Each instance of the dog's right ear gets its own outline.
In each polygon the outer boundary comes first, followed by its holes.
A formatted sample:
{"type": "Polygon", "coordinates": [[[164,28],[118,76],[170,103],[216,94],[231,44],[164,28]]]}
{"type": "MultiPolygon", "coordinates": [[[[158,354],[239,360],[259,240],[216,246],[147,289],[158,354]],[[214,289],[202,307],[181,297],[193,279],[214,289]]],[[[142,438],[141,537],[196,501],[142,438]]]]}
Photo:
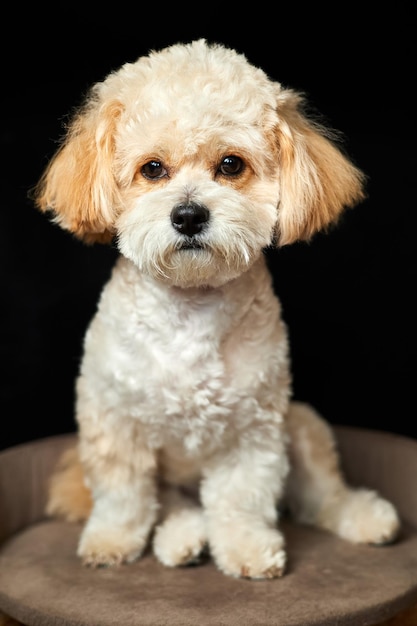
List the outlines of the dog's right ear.
{"type": "Polygon", "coordinates": [[[69,124],[61,145],[51,160],[40,180],[31,193],[36,206],[42,211],[52,213],[54,221],[86,242],[109,243],[114,235],[113,227],[118,205],[118,188],[112,171],[115,128],[123,106],[117,100],[103,105],[93,94],[83,107],[79,109],[69,124]]]}

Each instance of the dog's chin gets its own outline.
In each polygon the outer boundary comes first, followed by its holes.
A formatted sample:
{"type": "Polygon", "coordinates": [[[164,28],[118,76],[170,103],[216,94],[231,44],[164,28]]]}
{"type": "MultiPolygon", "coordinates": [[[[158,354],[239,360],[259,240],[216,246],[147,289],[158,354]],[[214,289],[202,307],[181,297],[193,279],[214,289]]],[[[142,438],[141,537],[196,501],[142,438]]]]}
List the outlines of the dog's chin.
{"type": "Polygon", "coordinates": [[[185,246],[175,251],[171,256],[168,264],[164,264],[159,271],[154,274],[154,278],[181,288],[215,288],[220,287],[236,278],[247,270],[250,264],[242,258],[240,259],[226,259],[214,256],[212,252],[201,247],[184,245],[185,246]]]}
{"type": "Polygon", "coordinates": [[[253,261],[246,256],[237,255],[227,258],[213,253],[213,251],[198,244],[189,242],[163,256],[158,259],[152,258],[129,258],[141,271],[155,280],[176,287],[185,289],[194,288],[218,288],[235,279],[249,269],[253,261]]]}

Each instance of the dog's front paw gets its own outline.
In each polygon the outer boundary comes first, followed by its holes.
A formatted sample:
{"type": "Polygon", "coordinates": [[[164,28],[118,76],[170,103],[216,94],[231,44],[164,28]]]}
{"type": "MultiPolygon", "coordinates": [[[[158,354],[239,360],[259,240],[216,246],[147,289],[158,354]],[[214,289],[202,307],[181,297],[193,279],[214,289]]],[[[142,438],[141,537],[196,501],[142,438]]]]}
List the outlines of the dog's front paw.
{"type": "Polygon", "coordinates": [[[334,529],[339,536],[354,543],[365,543],[377,545],[382,545],[394,541],[399,533],[400,521],[396,510],[392,504],[372,491],[364,489],[351,492],[341,505],[338,517],[337,527],[334,529]]]}
{"type": "Polygon", "coordinates": [[[118,566],[125,562],[130,563],[140,557],[146,545],[146,540],[141,533],[135,533],[122,527],[108,528],[104,527],[98,528],[93,528],[87,526],[81,536],[77,552],[84,565],[92,567],[118,566]]]}
{"type": "Polygon", "coordinates": [[[206,529],[202,509],[190,509],[176,512],[172,514],[160,525],[156,529],[153,544],[153,549],[156,556],[165,566],[172,567],[198,563],[205,550],[207,543],[206,529]]]}
{"type": "Polygon", "coordinates": [[[235,527],[227,530],[223,526],[223,532],[217,532],[210,543],[211,552],[219,569],[226,574],[235,577],[240,577],[254,579],[261,579],[281,577],[284,573],[286,562],[286,556],[283,537],[279,531],[268,527],[239,529],[235,527]]]}

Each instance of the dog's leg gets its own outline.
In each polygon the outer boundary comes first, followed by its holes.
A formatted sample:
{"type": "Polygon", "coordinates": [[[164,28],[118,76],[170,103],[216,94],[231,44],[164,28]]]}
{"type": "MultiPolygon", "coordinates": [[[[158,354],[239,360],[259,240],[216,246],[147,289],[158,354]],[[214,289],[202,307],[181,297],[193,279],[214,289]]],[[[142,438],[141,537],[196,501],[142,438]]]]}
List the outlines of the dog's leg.
{"type": "Polygon", "coordinates": [[[140,556],[145,548],[152,528],[157,516],[157,492],[155,480],[156,460],[152,452],[140,447],[140,443],[132,438],[119,441],[115,432],[110,437],[95,433],[91,440],[86,436],[81,439],[80,454],[83,461],[87,483],[91,490],[93,503],[92,511],[81,535],[78,547],[78,554],[86,565],[92,566],[117,565],[123,562],[131,562],[140,556]]]}
{"type": "Polygon", "coordinates": [[[277,510],[276,503],[283,491],[288,467],[283,436],[279,441],[275,441],[274,449],[258,439],[258,446],[250,445],[245,450],[243,445],[229,454],[214,459],[214,463],[205,469],[201,489],[201,497],[205,510],[210,552],[220,570],[229,576],[257,579],[280,577],[285,570],[286,556],[283,536],[277,528],[277,510]]]}
{"type": "Polygon", "coordinates": [[[164,565],[171,567],[194,564],[198,563],[205,552],[207,541],[206,524],[202,507],[198,505],[197,500],[178,488],[166,485],[161,488],[160,499],[162,505],[159,518],[163,521],[156,527],[153,543],[153,549],[156,556],[164,565]]]}
{"type": "Polygon", "coordinates": [[[287,486],[287,498],[289,508],[295,519],[302,523],[314,525],[333,532],[345,539],[355,543],[383,544],[394,540],[398,532],[400,524],[398,515],[393,505],[370,489],[355,489],[347,485],[341,471],[336,443],[330,426],[309,406],[301,403],[291,403],[288,417],[288,428],[291,441],[290,452],[291,470],[287,486]]]}

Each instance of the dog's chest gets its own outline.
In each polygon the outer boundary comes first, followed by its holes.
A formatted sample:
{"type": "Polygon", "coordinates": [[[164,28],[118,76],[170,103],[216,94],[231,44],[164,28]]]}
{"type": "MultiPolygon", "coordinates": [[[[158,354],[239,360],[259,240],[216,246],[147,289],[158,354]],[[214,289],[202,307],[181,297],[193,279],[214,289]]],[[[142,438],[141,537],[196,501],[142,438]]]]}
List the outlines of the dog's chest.
{"type": "Polygon", "coordinates": [[[176,445],[190,451],[216,448],[228,435],[233,436],[238,415],[240,428],[245,428],[243,415],[253,415],[256,410],[257,384],[266,377],[264,368],[274,370],[277,362],[274,355],[272,368],[266,351],[279,355],[279,345],[271,346],[271,337],[265,338],[259,347],[252,341],[250,354],[234,360],[231,366],[230,353],[241,348],[249,329],[241,333],[242,319],[250,329],[254,325],[248,320],[251,301],[245,295],[240,299],[226,290],[182,290],[156,284],[140,274],[123,260],[116,269],[111,280],[103,291],[98,312],[86,336],[82,374],[89,388],[94,388],[103,411],[115,425],[120,418],[136,420],[149,445],[159,447],[176,445]]]}
{"type": "Polygon", "coordinates": [[[202,444],[222,438],[232,407],[236,403],[227,381],[224,361],[221,354],[221,342],[217,326],[218,320],[214,314],[215,303],[201,304],[194,309],[185,311],[180,307],[174,311],[166,311],[169,322],[163,329],[149,331],[145,329],[144,334],[147,338],[143,344],[144,337],[140,331],[137,338],[137,347],[144,357],[140,368],[146,379],[145,385],[138,384],[143,401],[138,409],[133,408],[133,414],[147,426],[148,440],[153,440],[155,445],[159,445],[161,437],[172,445],[172,440],[178,440],[191,449],[197,448],[202,444]]]}

